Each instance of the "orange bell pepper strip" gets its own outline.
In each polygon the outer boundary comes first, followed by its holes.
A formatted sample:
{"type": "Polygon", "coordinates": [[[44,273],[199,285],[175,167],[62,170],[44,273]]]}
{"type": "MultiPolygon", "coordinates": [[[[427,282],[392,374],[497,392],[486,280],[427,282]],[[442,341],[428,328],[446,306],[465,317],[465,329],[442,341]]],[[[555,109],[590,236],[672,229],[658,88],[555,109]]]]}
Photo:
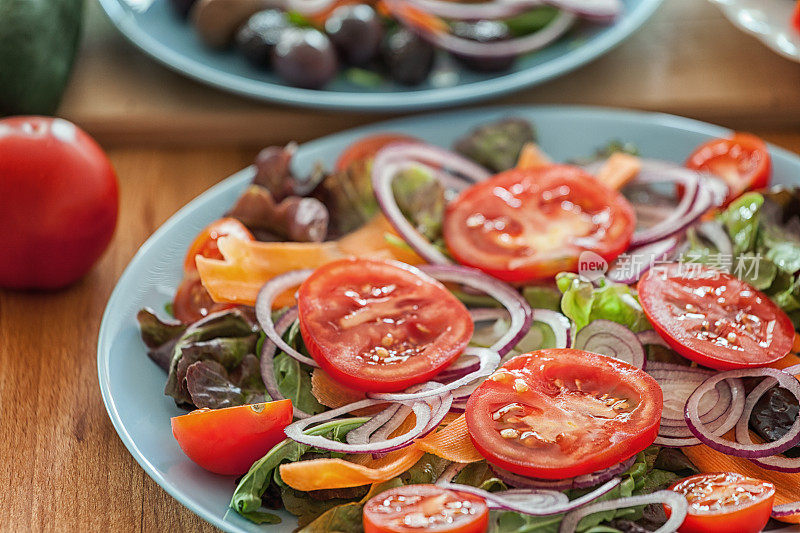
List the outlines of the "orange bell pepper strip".
{"type": "Polygon", "coordinates": [[[548,156],[534,143],[526,143],[521,150],[516,166],[517,169],[530,169],[543,167],[552,164],[552,162],[548,156]]]}
{"type": "Polygon", "coordinates": [[[477,462],[485,459],[474,446],[468,432],[465,416],[461,415],[444,428],[417,441],[419,448],[424,451],[454,462],[465,463],[477,462]]]}
{"type": "Polygon", "coordinates": [[[628,154],[620,152],[614,152],[607,160],[599,170],[596,175],[596,179],[610,188],[616,190],[620,190],[629,182],[638,175],[641,169],[641,161],[638,157],[628,154]]]}
{"type": "MultiPolygon", "coordinates": [[[[387,234],[396,235],[386,218],[379,215],[361,228],[337,240],[318,243],[271,242],[258,242],[222,237],[216,242],[224,259],[211,259],[200,256],[196,257],[196,264],[202,282],[215,302],[254,305],[259,291],[263,285],[273,277],[293,270],[318,267],[329,262],[347,257],[393,259],[411,264],[419,264],[425,261],[409,249],[389,243],[386,239],[387,234]]],[[[274,301],[273,309],[295,304],[294,291],[289,290],[274,301]]]]}

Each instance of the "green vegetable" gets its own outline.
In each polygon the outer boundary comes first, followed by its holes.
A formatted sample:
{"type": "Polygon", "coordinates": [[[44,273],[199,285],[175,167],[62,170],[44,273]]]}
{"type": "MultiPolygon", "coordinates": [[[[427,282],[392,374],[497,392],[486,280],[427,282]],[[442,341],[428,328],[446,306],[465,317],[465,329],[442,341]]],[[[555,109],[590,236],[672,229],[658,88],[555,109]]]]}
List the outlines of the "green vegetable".
{"type": "Polygon", "coordinates": [[[764,201],[763,196],[757,193],[748,193],[743,195],[730,204],[727,210],[720,215],[719,219],[726,228],[734,246],[734,252],[737,254],[753,250],[756,240],[759,224],[759,213],[764,201]]]}
{"type": "Polygon", "coordinates": [[[68,80],[79,43],[84,0],[0,0],[0,82],[0,115],[54,115],[68,80]]]}
{"type": "MultiPolygon", "coordinates": [[[[274,447],[262,458],[255,462],[248,472],[241,478],[234,492],[230,505],[232,509],[246,518],[262,519],[265,513],[261,512],[262,496],[272,482],[276,470],[281,463],[298,461],[311,447],[286,439],[274,447]]],[[[310,435],[322,435],[330,439],[342,441],[348,432],[366,422],[369,418],[352,418],[344,420],[336,420],[321,424],[305,432],[310,435]]],[[[279,517],[273,515],[280,522],[279,517]]]]}
{"type": "Polygon", "coordinates": [[[561,295],[557,287],[551,286],[543,286],[531,285],[523,288],[522,292],[523,296],[532,308],[537,309],[549,309],[555,311],[560,311],[561,295]]]}
{"type": "Polygon", "coordinates": [[[373,89],[383,84],[384,78],[377,72],[361,68],[353,67],[347,69],[344,73],[345,78],[352,83],[359,86],[373,89]]]}
{"type": "Polygon", "coordinates": [[[405,485],[416,484],[429,484],[435,482],[450,463],[449,461],[432,454],[426,453],[408,470],[401,475],[400,479],[405,485]]]}
{"type": "Polygon", "coordinates": [[[161,320],[151,308],[143,308],[137,314],[137,319],[139,326],[142,339],[149,348],[156,348],[164,344],[181,336],[186,329],[185,325],[178,321],[161,320]]]}
{"type": "Polygon", "coordinates": [[[373,497],[389,489],[402,486],[403,482],[398,477],[379,484],[373,484],[367,494],[360,501],[343,504],[328,510],[308,525],[300,529],[297,533],[327,533],[331,532],[344,533],[360,533],[364,531],[362,519],[364,505],[373,497]]]}
{"type": "Polygon", "coordinates": [[[518,37],[531,34],[539,31],[551,23],[560,12],[557,8],[549,6],[544,6],[532,9],[521,14],[508,19],[505,22],[513,36],[518,37]]]}
{"type": "MultiPolygon", "coordinates": [[[[327,410],[317,400],[312,392],[311,375],[312,369],[285,353],[281,352],[274,357],[274,371],[279,390],[284,398],[291,399],[294,406],[303,411],[310,414],[317,414],[327,410]]],[[[284,338],[288,344],[302,353],[307,352],[299,332],[299,323],[295,321],[286,333],[284,338]]]]}
{"type": "Polygon", "coordinates": [[[535,134],[532,124],[526,120],[515,118],[506,118],[477,128],[457,141],[454,147],[455,151],[495,172],[500,172],[514,167],[525,144],[536,142],[535,134]]]}
{"type": "Polygon", "coordinates": [[[617,322],[626,326],[635,332],[642,331],[651,327],[644,314],[635,294],[631,288],[625,284],[617,283],[601,278],[596,288],[591,282],[581,279],[576,273],[559,273],[556,278],[556,282],[562,294],[561,305],[561,311],[574,322],[577,331],[595,319],[605,319],[617,322]]]}
{"type": "Polygon", "coordinates": [[[422,167],[415,167],[406,170],[395,177],[392,183],[392,189],[397,203],[405,217],[409,219],[419,231],[431,241],[441,239],[446,201],[444,188],[438,180],[429,172],[422,167]]]}

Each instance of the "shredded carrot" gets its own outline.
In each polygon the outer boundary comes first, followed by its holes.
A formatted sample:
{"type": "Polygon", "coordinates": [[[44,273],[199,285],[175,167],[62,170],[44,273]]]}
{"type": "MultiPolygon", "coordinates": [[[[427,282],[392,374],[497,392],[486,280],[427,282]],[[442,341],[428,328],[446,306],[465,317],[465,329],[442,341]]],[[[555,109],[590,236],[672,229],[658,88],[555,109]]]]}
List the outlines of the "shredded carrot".
{"type": "Polygon", "coordinates": [[[402,2],[396,2],[394,17],[401,19],[406,23],[425,31],[433,33],[445,33],[449,31],[448,25],[440,18],[423,11],[410,4],[402,2]]]}
{"type": "Polygon", "coordinates": [[[416,444],[411,446],[389,453],[377,459],[373,458],[371,454],[362,454],[354,457],[352,462],[342,459],[317,459],[284,464],[280,466],[280,474],[283,481],[296,490],[306,491],[360,486],[388,480],[403,473],[416,463],[425,454],[416,444]]]}
{"type": "Polygon", "coordinates": [[[637,176],[641,169],[641,162],[639,158],[632,155],[620,152],[614,152],[597,173],[596,178],[610,188],[619,190],[630,181],[637,176]]]}
{"type": "Polygon", "coordinates": [[[548,156],[541,150],[537,144],[533,143],[526,143],[521,150],[516,166],[517,169],[532,169],[550,165],[552,162],[548,156]]]}
{"type": "Polygon", "coordinates": [[[783,369],[795,365],[800,364],[800,356],[793,353],[789,353],[781,359],[774,363],[769,366],[779,369],[783,369]]]}
{"type": "MultiPolygon", "coordinates": [[[[318,402],[327,407],[336,408],[344,406],[366,398],[366,393],[353,389],[341,384],[335,380],[327,373],[323,370],[318,368],[313,371],[311,376],[312,394],[318,402]]],[[[374,408],[369,408],[353,411],[354,416],[362,416],[374,413],[382,409],[379,405],[374,408]]]]}
{"type": "Polygon", "coordinates": [[[470,438],[466,423],[465,416],[461,415],[444,428],[416,442],[422,450],[454,462],[465,463],[477,462],[485,458],[476,450],[470,438]]]}
{"type": "Polygon", "coordinates": [[[800,353],[800,334],[796,333],[794,339],[793,343],[792,350],[795,354],[800,353]]]}
{"type": "MultiPolygon", "coordinates": [[[[394,259],[411,264],[419,264],[424,261],[409,249],[389,243],[386,239],[387,234],[394,234],[392,227],[384,217],[379,215],[358,230],[343,237],[339,240],[320,243],[272,242],[247,241],[223,236],[217,241],[223,260],[213,259],[197,256],[196,262],[201,281],[215,302],[254,305],[259,291],[265,282],[278,275],[295,269],[315,268],[332,261],[346,257],[357,257],[394,259]]],[[[272,307],[279,308],[295,303],[293,291],[289,290],[277,298],[272,307]]]]}

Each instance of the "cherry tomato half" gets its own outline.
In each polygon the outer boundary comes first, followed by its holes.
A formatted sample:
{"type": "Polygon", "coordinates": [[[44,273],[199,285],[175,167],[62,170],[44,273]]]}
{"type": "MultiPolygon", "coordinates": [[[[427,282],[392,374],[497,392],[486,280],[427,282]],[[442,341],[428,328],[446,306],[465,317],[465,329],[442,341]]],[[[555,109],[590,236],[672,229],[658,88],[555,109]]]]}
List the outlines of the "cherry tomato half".
{"type": "Polygon", "coordinates": [[[606,187],[578,167],[563,165],[551,165],[530,169],[514,169],[499,174],[466,190],[447,207],[443,231],[448,250],[460,263],[477,268],[500,279],[513,282],[524,282],[552,277],[560,271],[576,271],[580,252],[590,249],[608,261],[614,259],[628,247],[634,230],[635,216],[633,209],[621,194],[606,187]]]}
{"type": "MultiPolygon", "coordinates": [[[[669,489],[685,496],[689,505],[687,517],[677,531],[681,533],[759,533],[768,522],[772,510],[775,491],[774,484],[735,473],[709,473],[692,476],[672,485],[669,489]]],[[[666,514],[670,517],[670,507],[664,506],[666,514]]]]}
{"type": "Polygon", "coordinates": [[[184,262],[184,269],[185,273],[197,272],[195,259],[197,255],[213,259],[223,259],[223,255],[219,250],[217,243],[218,237],[227,236],[232,236],[244,240],[255,240],[252,234],[238,219],[228,217],[216,220],[209,225],[200,232],[190,246],[187,252],[184,262]]]}
{"type": "Polygon", "coordinates": [[[745,282],[731,275],[702,265],[676,263],[657,267],[647,272],[638,283],[638,295],[643,310],[656,331],[679,354],[702,365],[721,370],[765,366],[779,360],[790,352],[795,334],[791,319],[768,297],[745,282]]]}
{"type": "Polygon", "coordinates": [[[355,389],[376,392],[387,392],[403,390],[410,385],[428,380],[460,355],[472,336],[473,323],[465,306],[441,284],[415,268],[401,263],[354,259],[348,259],[329,263],[319,268],[301,285],[298,295],[299,324],[303,339],[310,353],[320,366],[336,380],[355,389]]]}
{"type": "Polygon", "coordinates": [[[433,485],[407,485],[385,491],[371,498],[365,505],[363,511],[363,524],[365,533],[417,533],[423,531],[431,531],[441,533],[484,533],[488,527],[488,508],[484,499],[475,495],[447,489],[433,485]]]}
{"type": "Polygon", "coordinates": [[[364,161],[373,158],[381,149],[390,144],[398,142],[414,142],[418,140],[408,135],[393,133],[383,133],[366,136],[354,142],[342,151],[336,163],[335,168],[338,171],[347,170],[354,162],[364,161]]]}
{"type": "Polygon", "coordinates": [[[521,475],[545,479],[564,479],[594,472],[614,465],[631,457],[651,445],[657,436],[663,405],[662,391],[657,382],[645,372],[627,363],[605,356],[574,349],[547,349],[517,356],[511,359],[480,385],[467,402],[465,416],[472,442],[489,463],[521,475]]]}
{"type": "Polygon", "coordinates": [[[87,273],[109,244],[116,226],[119,203],[118,180],[110,161],[98,144],[82,130],[66,120],[41,117],[13,117],[0,120],[0,233],[0,287],[54,289],[71,284],[87,273]]]}
{"type": "Polygon", "coordinates": [[[247,472],[253,463],[264,455],[278,443],[285,439],[284,429],[292,420],[292,403],[289,399],[277,401],[212,410],[207,408],[195,410],[188,414],[172,418],[171,422],[173,435],[186,455],[197,464],[207,470],[221,475],[241,475],[247,472]]]}
{"type": "Polygon", "coordinates": [[[687,167],[694,170],[706,171],[718,176],[724,180],[729,188],[726,204],[748,190],[755,190],[765,187],[769,184],[771,176],[771,159],[766,143],[758,137],[750,134],[737,132],[730,138],[724,138],[714,139],[699,146],[689,157],[686,163],[687,167]]]}
{"type": "Polygon", "coordinates": [[[213,301],[210,295],[203,285],[198,275],[195,273],[192,275],[187,275],[181,283],[176,292],[173,302],[173,314],[177,319],[186,324],[191,324],[212,313],[235,307],[235,304],[223,303],[218,303],[213,301]]]}

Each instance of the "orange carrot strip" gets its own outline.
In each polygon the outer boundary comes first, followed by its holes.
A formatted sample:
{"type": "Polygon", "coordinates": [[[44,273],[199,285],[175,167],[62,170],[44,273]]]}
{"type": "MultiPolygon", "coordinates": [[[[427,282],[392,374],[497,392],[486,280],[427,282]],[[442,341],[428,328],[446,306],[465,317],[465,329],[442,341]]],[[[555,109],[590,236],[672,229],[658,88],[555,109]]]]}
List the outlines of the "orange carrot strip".
{"type": "Polygon", "coordinates": [[[454,462],[465,463],[476,462],[485,459],[473,445],[468,432],[465,416],[461,415],[444,428],[417,441],[419,448],[425,451],[454,462]]]}
{"type": "MultiPolygon", "coordinates": [[[[356,257],[394,259],[411,264],[421,264],[423,260],[410,250],[387,242],[386,235],[393,232],[391,226],[383,216],[378,216],[361,228],[337,241],[317,243],[271,242],[247,241],[225,237],[218,239],[218,246],[225,260],[196,257],[196,264],[202,282],[214,301],[218,302],[254,305],[259,291],[265,282],[278,275],[295,269],[316,268],[332,261],[346,257],[356,257]]],[[[273,307],[278,308],[294,304],[293,290],[289,290],[275,300],[273,307]]]]}
{"type": "Polygon", "coordinates": [[[397,3],[395,15],[406,23],[426,31],[433,33],[445,33],[449,31],[447,24],[440,18],[425,12],[412,5],[404,3],[397,3]]]}
{"type": "Polygon", "coordinates": [[[517,169],[532,169],[550,165],[552,162],[548,156],[543,152],[536,143],[526,143],[521,150],[516,166],[517,169]]]}
{"type": "Polygon", "coordinates": [[[596,179],[610,188],[619,190],[639,173],[641,169],[641,162],[639,158],[622,152],[614,152],[596,174],[596,179]]]}
{"type": "Polygon", "coordinates": [[[361,454],[354,457],[354,462],[347,461],[342,459],[317,459],[284,464],[280,466],[280,474],[283,481],[296,490],[306,491],[360,486],[378,482],[386,481],[403,473],[416,463],[425,454],[416,444],[411,446],[389,453],[378,459],[373,459],[371,454],[361,454]]]}

